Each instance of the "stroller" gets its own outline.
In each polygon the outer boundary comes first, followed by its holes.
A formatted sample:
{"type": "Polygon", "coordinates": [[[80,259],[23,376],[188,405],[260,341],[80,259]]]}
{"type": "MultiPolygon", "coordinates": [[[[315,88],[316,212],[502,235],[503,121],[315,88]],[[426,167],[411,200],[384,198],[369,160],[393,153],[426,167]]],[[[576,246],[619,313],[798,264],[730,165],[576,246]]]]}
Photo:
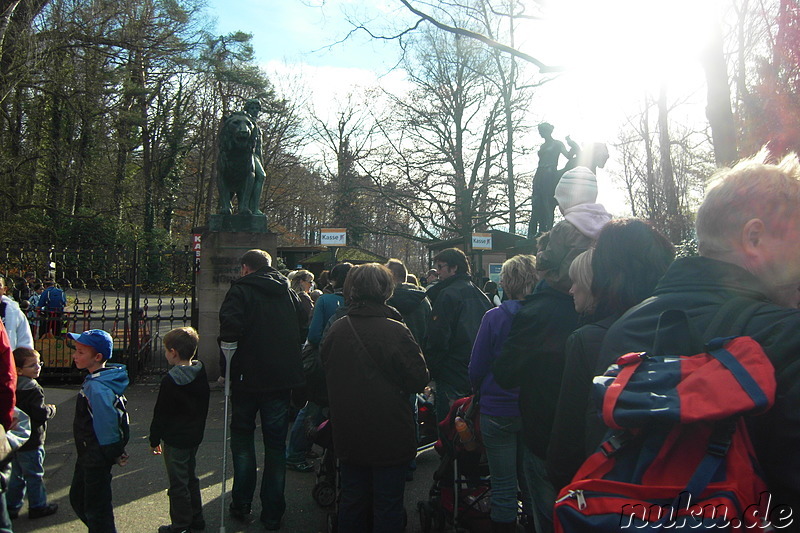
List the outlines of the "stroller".
{"type": "Polygon", "coordinates": [[[441,458],[439,467],[434,475],[434,482],[427,501],[421,501],[417,504],[422,532],[427,533],[434,531],[444,531],[446,524],[458,530],[476,532],[490,531],[490,484],[488,468],[483,447],[480,441],[480,430],[477,406],[471,396],[456,401],[451,408],[449,414],[439,425],[442,436],[434,446],[441,458]],[[467,431],[460,434],[456,427],[465,422],[467,431]],[[468,439],[468,433],[473,434],[468,439]]]}

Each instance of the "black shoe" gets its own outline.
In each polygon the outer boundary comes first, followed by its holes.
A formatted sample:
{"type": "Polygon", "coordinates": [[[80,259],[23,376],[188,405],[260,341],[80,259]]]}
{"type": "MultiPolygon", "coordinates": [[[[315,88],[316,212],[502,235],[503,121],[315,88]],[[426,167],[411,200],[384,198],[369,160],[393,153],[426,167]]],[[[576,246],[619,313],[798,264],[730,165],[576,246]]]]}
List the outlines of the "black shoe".
{"type": "Polygon", "coordinates": [[[12,520],[14,520],[18,518],[20,509],[13,510],[9,509],[8,510],[9,518],[12,520]]]}
{"type": "Polygon", "coordinates": [[[206,522],[203,518],[199,518],[192,521],[190,525],[190,529],[194,531],[200,531],[205,530],[206,526],[206,522]]]}
{"type": "Polygon", "coordinates": [[[158,528],[158,533],[191,533],[191,530],[188,528],[174,528],[170,525],[163,525],[158,528]]]}
{"type": "Polygon", "coordinates": [[[276,531],[280,529],[281,523],[281,519],[275,520],[265,519],[262,514],[261,521],[266,530],[271,531],[276,531]]]}
{"type": "Polygon", "coordinates": [[[35,519],[44,517],[52,515],[56,513],[58,509],[58,503],[50,503],[45,506],[41,507],[29,508],[28,515],[29,519],[35,519]]]}
{"type": "Polygon", "coordinates": [[[232,518],[244,523],[250,523],[253,519],[251,515],[251,509],[249,505],[245,506],[236,506],[232,503],[229,507],[229,511],[232,518]]]}

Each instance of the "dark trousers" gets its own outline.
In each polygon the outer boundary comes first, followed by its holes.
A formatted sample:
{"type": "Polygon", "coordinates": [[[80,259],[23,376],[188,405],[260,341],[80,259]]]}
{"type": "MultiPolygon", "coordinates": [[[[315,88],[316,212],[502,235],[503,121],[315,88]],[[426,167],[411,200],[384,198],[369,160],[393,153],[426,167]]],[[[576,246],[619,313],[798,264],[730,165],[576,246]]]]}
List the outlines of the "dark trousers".
{"type": "Polygon", "coordinates": [[[199,479],[196,474],[196,457],[198,446],[186,449],[173,447],[165,443],[162,447],[162,453],[169,482],[168,494],[170,506],[170,517],[172,527],[176,529],[189,528],[192,523],[199,523],[203,521],[202,504],[199,479]]]}
{"type": "Polygon", "coordinates": [[[393,533],[403,531],[405,524],[403,504],[406,474],[408,469],[408,462],[397,466],[385,467],[369,467],[341,464],[340,469],[341,494],[338,515],[338,532],[343,533],[361,533],[371,531],[378,533],[393,533]]]}
{"type": "Polygon", "coordinates": [[[257,465],[254,440],[256,416],[260,416],[261,426],[264,445],[264,465],[261,482],[260,497],[262,505],[261,521],[272,523],[279,522],[285,511],[286,504],[284,494],[286,471],[285,449],[288,430],[288,414],[290,398],[290,390],[267,393],[253,394],[234,391],[231,398],[232,413],[231,420],[231,446],[234,474],[232,493],[232,506],[242,511],[249,512],[256,485],[257,475],[257,465]]]}
{"type": "Polygon", "coordinates": [[[0,533],[12,533],[12,524],[10,516],[7,509],[6,500],[6,495],[8,483],[11,471],[11,464],[7,464],[0,472],[0,533]]]}
{"type": "Polygon", "coordinates": [[[116,533],[112,504],[111,471],[111,465],[105,466],[82,466],[79,460],[76,464],[69,495],[71,505],[76,514],[87,527],[89,533],[116,533]]]}

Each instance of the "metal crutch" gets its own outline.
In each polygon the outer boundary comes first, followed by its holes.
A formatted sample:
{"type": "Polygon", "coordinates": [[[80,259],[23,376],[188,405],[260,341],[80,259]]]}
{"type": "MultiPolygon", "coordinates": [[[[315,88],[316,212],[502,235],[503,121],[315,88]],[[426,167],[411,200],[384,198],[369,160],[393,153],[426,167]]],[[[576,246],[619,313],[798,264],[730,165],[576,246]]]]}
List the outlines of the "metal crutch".
{"type": "Polygon", "coordinates": [[[225,533],[225,516],[226,510],[225,506],[226,484],[226,476],[228,424],[228,413],[230,393],[230,378],[231,360],[238,347],[238,342],[220,342],[220,347],[226,359],[226,369],[224,383],[224,392],[225,398],[224,407],[223,430],[223,448],[222,477],[221,502],[220,533],[225,533]]]}

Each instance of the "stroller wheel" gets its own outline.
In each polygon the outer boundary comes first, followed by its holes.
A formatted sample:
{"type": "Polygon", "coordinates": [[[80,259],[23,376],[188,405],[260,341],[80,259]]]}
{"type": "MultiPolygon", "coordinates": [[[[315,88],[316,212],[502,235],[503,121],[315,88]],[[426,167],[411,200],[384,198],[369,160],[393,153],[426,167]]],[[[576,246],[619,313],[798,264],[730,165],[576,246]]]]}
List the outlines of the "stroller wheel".
{"type": "Polygon", "coordinates": [[[327,516],[327,533],[336,533],[338,530],[338,517],[336,513],[329,513],[327,516]]]}
{"type": "Polygon", "coordinates": [[[322,507],[330,507],[335,503],[336,497],[336,489],[331,483],[324,481],[320,481],[312,490],[312,498],[322,507]]]}
{"type": "Polygon", "coordinates": [[[431,533],[432,529],[433,522],[433,518],[430,506],[427,502],[423,501],[419,501],[417,505],[420,521],[421,529],[423,533],[431,533]]]}

